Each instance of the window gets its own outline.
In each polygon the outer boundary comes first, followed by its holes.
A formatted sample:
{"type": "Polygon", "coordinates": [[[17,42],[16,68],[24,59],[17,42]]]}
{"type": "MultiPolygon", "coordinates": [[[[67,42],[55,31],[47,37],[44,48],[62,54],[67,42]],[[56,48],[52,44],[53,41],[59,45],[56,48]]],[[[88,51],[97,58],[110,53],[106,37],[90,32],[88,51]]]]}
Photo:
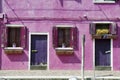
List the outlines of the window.
{"type": "Polygon", "coordinates": [[[115,0],[94,0],[94,3],[115,3],[115,0]]]}
{"type": "Polygon", "coordinates": [[[54,27],[53,28],[53,44],[56,50],[57,49],[62,49],[67,50],[75,48],[75,46],[78,46],[76,45],[77,41],[77,28],[73,26],[69,25],[59,25],[54,27]]]}
{"type": "Polygon", "coordinates": [[[3,43],[2,47],[15,47],[13,48],[18,47],[20,47],[25,48],[26,34],[26,27],[25,29],[24,25],[15,25],[9,24],[4,27],[6,28],[3,28],[2,32],[3,30],[2,35],[3,35],[2,38],[2,45],[3,43]]]}
{"type": "Polygon", "coordinates": [[[5,53],[10,54],[19,54],[23,53],[23,49],[25,48],[26,42],[26,27],[23,26],[25,25],[17,25],[7,24],[6,26],[2,28],[2,32],[1,39],[2,37],[1,43],[2,41],[1,47],[4,47],[5,53]]]}
{"type": "Polygon", "coordinates": [[[20,28],[18,28],[8,27],[8,34],[7,38],[8,36],[7,47],[20,47],[21,46],[20,39],[20,28]]]}
{"type": "Polygon", "coordinates": [[[58,47],[71,47],[73,45],[70,44],[71,40],[71,34],[70,36],[71,32],[71,28],[58,28],[58,47]]]}
{"type": "Polygon", "coordinates": [[[117,34],[117,27],[116,23],[112,22],[94,22],[90,24],[90,34],[91,34],[93,38],[97,38],[106,37],[107,35],[107,38],[115,38],[117,34]]]}
{"type": "Polygon", "coordinates": [[[97,35],[104,34],[110,34],[110,24],[96,24],[96,33],[97,35]]]}

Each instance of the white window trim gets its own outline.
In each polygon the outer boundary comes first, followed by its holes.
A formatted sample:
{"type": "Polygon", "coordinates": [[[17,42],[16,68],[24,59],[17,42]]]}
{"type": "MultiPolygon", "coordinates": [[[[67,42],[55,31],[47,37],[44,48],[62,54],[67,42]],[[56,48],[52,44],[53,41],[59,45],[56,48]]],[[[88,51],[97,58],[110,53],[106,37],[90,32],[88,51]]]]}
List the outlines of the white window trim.
{"type": "Polygon", "coordinates": [[[73,25],[56,25],[55,27],[67,28],[76,27],[73,25]]]}
{"type": "MultiPolygon", "coordinates": [[[[6,24],[6,28],[7,27],[20,28],[25,26],[23,25],[11,24],[6,24]]],[[[23,47],[6,47],[3,49],[12,50],[10,49],[14,50],[18,49],[16,50],[20,49],[23,50],[23,47]]]]}
{"type": "MultiPolygon", "coordinates": [[[[63,28],[71,28],[76,26],[74,25],[57,25],[54,27],[63,28]]],[[[73,50],[73,48],[71,47],[57,47],[54,49],[59,50],[73,50]]]]}
{"type": "Polygon", "coordinates": [[[73,50],[73,48],[71,47],[63,47],[65,48],[61,47],[54,48],[57,50],[73,50]]]}
{"type": "Polygon", "coordinates": [[[98,0],[100,1],[93,0],[93,3],[115,3],[115,0],[114,1],[110,1],[98,0]]]}
{"type": "Polygon", "coordinates": [[[28,70],[32,70],[30,68],[31,64],[30,66],[31,60],[31,36],[34,35],[47,35],[47,70],[49,70],[49,33],[29,33],[29,55],[28,66],[28,70]]]}
{"type": "Polygon", "coordinates": [[[14,28],[19,27],[24,27],[24,25],[20,25],[14,24],[6,24],[6,27],[16,27],[14,28]]]}
{"type": "Polygon", "coordinates": [[[13,50],[23,50],[23,48],[21,47],[6,47],[3,49],[10,50],[12,49],[13,50]]]}
{"type": "Polygon", "coordinates": [[[90,23],[97,24],[111,24],[115,22],[105,21],[95,21],[90,23]]]}

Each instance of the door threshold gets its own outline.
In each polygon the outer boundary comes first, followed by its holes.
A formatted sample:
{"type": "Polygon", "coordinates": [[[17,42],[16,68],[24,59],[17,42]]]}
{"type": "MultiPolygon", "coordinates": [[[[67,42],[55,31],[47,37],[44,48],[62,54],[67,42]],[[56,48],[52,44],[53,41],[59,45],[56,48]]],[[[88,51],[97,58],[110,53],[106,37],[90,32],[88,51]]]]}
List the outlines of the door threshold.
{"type": "Polygon", "coordinates": [[[31,65],[30,68],[32,70],[47,70],[47,64],[43,64],[45,65],[31,65]]]}
{"type": "Polygon", "coordinates": [[[111,69],[111,67],[109,66],[95,66],[95,70],[103,70],[110,71],[111,69]]]}

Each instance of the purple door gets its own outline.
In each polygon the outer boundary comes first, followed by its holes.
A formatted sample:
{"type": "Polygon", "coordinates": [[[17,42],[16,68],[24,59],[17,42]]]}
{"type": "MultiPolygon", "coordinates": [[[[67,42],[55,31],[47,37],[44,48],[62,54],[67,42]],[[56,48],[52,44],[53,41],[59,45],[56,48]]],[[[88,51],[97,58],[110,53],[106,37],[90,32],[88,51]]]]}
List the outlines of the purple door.
{"type": "Polygon", "coordinates": [[[47,35],[31,35],[31,65],[42,65],[40,64],[44,65],[42,64],[47,64],[47,35]]]}
{"type": "Polygon", "coordinates": [[[110,44],[111,46],[110,41],[112,40],[108,39],[96,39],[95,42],[95,66],[110,66],[111,64],[111,53],[110,44]]]}

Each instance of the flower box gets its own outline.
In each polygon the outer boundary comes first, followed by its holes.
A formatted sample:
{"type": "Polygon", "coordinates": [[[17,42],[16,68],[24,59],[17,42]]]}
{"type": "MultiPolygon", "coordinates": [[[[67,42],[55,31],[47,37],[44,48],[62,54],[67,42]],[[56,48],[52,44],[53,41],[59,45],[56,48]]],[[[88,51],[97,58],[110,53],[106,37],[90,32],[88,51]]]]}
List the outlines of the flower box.
{"type": "Polygon", "coordinates": [[[109,30],[107,29],[97,29],[96,32],[97,35],[108,34],[109,34],[109,30]]]}
{"type": "Polygon", "coordinates": [[[21,47],[8,47],[4,48],[5,53],[8,54],[22,54],[23,52],[23,48],[21,47]]]}
{"type": "Polygon", "coordinates": [[[74,53],[73,48],[56,48],[55,51],[56,49],[56,54],[61,55],[70,55],[74,53]]]}

